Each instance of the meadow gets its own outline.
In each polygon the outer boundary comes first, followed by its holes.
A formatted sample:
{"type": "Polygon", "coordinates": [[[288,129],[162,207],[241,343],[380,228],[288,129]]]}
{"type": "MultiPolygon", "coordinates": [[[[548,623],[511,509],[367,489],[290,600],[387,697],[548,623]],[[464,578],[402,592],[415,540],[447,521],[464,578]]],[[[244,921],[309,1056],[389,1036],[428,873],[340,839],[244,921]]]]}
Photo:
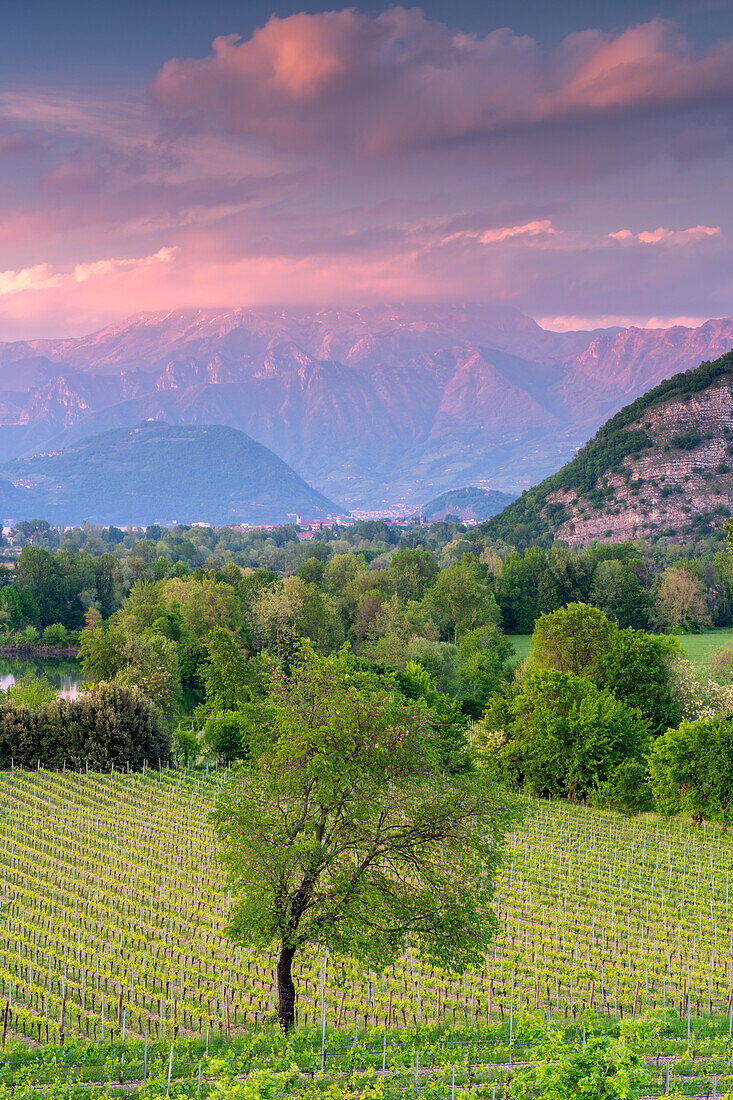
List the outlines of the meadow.
{"type": "MultiPolygon", "coordinates": [[[[722,831],[532,800],[526,824],[514,832],[495,901],[500,931],[477,970],[456,977],[422,963],[417,945],[409,943],[395,965],[379,973],[310,952],[295,967],[299,996],[297,1036],[307,1065],[319,1060],[321,1034],[327,1034],[332,1066],[383,1061],[403,1074],[414,1071],[415,1050],[422,1044],[427,1060],[447,1064],[441,1043],[468,1051],[468,1062],[482,1059],[498,1075],[532,1016],[569,1029],[614,1028],[653,1017],[665,1023],[648,1052],[673,1056],[672,1074],[681,1074],[693,1051],[708,1050],[696,1073],[724,1072],[733,1020],[733,917],[730,876],[732,839],[722,831]]],[[[109,1053],[116,1080],[123,1049],[130,1065],[161,1062],[163,1050],[175,1049],[176,1074],[188,1083],[208,1045],[231,1041],[232,1058],[247,1036],[273,1037],[274,957],[232,946],[224,934],[231,903],[215,859],[215,840],[207,815],[224,774],[166,770],[131,775],[56,773],[7,771],[0,776],[0,858],[4,878],[0,922],[0,977],[4,983],[3,1043],[42,1047],[86,1043],[109,1053]]]]}
{"type": "MultiPolygon", "coordinates": [[[[686,656],[694,662],[698,672],[705,673],[711,656],[718,650],[733,645],[733,628],[718,628],[698,633],[689,633],[678,636],[681,648],[686,656]]],[[[512,659],[514,663],[529,657],[532,647],[532,635],[508,635],[508,639],[514,647],[515,655],[512,659]]]]}

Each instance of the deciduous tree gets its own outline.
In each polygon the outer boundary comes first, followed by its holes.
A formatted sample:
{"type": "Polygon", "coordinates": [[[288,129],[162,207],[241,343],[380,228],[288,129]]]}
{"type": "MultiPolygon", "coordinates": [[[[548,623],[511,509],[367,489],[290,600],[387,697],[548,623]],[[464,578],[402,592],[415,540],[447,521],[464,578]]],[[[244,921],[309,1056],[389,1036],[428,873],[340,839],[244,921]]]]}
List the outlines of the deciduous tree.
{"type": "Polygon", "coordinates": [[[292,963],[298,949],[317,944],[382,966],[404,948],[406,934],[414,937],[426,959],[453,969],[480,964],[483,950],[496,927],[493,899],[494,879],[516,808],[486,777],[443,775],[439,767],[428,709],[407,700],[343,651],[324,657],[307,644],[300,649],[288,675],[276,668],[257,728],[260,743],[252,763],[233,770],[218,799],[215,817],[222,856],[235,897],[229,935],[236,941],[277,950],[278,1017],[284,1030],[293,1026],[295,1002],[292,963]]]}

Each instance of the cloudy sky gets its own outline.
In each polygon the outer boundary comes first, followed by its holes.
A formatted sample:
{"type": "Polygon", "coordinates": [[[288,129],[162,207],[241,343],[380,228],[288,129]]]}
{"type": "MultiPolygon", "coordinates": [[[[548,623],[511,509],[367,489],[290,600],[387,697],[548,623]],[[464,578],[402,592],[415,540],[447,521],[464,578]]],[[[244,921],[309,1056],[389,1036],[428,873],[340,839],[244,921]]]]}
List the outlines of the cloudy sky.
{"type": "Polygon", "coordinates": [[[4,8],[0,58],[0,339],[82,334],[137,311],[187,306],[352,305],[376,301],[471,300],[512,304],[553,328],[622,323],[658,324],[733,315],[733,0],[682,0],[672,3],[524,0],[434,0],[419,7],[385,7],[371,3],[345,8],[221,0],[130,0],[114,6],[90,0],[29,0],[4,8]]]}

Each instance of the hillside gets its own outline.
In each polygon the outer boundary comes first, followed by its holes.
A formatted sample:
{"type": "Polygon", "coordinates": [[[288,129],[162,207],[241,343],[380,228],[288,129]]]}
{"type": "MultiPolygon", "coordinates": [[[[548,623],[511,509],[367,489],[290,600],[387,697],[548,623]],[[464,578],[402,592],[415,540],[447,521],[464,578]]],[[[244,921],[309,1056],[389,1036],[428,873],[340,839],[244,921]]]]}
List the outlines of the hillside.
{"type": "Polygon", "coordinates": [[[704,362],[696,369],[673,376],[615,414],[565,467],[520,497],[482,527],[483,532],[522,547],[535,543],[548,544],[557,537],[574,546],[600,539],[612,541],[663,536],[682,542],[720,527],[733,508],[733,350],[713,362],[704,362]]]}
{"type": "Polygon", "coordinates": [[[472,486],[448,491],[421,506],[419,514],[427,520],[442,520],[448,515],[456,515],[463,520],[467,519],[479,521],[485,520],[498,513],[514,499],[512,495],[498,491],[472,486]]]}
{"type": "Polygon", "coordinates": [[[270,450],[230,427],[173,427],[156,421],[101,434],[72,445],[59,452],[11,462],[0,468],[0,476],[13,484],[16,495],[0,501],[14,520],[42,516],[52,521],[70,523],[86,520],[100,523],[205,522],[216,524],[239,522],[278,523],[293,519],[299,510],[309,520],[339,513],[339,507],[308,485],[270,450]]]}
{"type": "Polygon", "coordinates": [[[63,449],[85,437],[155,419],[177,425],[221,424],[240,430],[281,456],[301,477],[332,498],[371,510],[416,509],[420,502],[459,485],[485,484],[513,494],[539,481],[567,461],[606,418],[664,378],[722,354],[733,345],[733,319],[711,320],[696,328],[606,330],[562,333],[542,329],[535,321],[507,307],[402,305],[350,310],[185,310],[137,315],[91,335],[62,340],[37,340],[0,344],[0,461],[63,449]]]}

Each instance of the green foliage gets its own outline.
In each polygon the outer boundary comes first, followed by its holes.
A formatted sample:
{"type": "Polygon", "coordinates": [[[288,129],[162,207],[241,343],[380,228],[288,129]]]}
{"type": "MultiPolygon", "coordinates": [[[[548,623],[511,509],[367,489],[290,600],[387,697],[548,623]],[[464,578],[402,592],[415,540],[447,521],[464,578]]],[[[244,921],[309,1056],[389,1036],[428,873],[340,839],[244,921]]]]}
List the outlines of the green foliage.
{"type": "Polygon", "coordinates": [[[508,664],[514,654],[513,647],[507,638],[495,627],[483,627],[463,634],[458,643],[458,655],[460,670],[460,689],[462,698],[474,700],[480,706],[486,705],[492,693],[496,690],[508,664]]]}
{"type": "Polygon", "coordinates": [[[550,560],[542,548],[534,546],[527,549],[523,555],[516,552],[509,553],[504,562],[497,588],[497,601],[502,611],[504,628],[511,633],[531,633],[540,614],[549,612],[556,608],[560,602],[559,587],[566,578],[560,578],[559,558],[554,558],[555,569],[551,568],[550,560]]]}
{"type": "Polygon", "coordinates": [[[37,676],[31,673],[27,673],[17,679],[15,683],[6,689],[0,696],[19,707],[24,706],[32,709],[36,709],[54,701],[57,696],[57,691],[54,685],[44,676],[37,676]]]}
{"type": "Polygon", "coordinates": [[[590,667],[589,674],[598,686],[612,690],[616,696],[638,711],[646,721],[651,734],[655,736],[678,724],[680,716],[677,702],[673,696],[669,663],[683,655],[676,638],[654,636],[643,632],[628,629],[612,633],[610,646],[597,654],[590,667]]]}
{"type": "Polygon", "coordinates": [[[89,681],[112,680],[121,666],[121,651],[123,640],[120,633],[101,624],[83,630],[80,637],[79,659],[81,663],[85,678],[89,681]]]}
{"type": "Polygon", "coordinates": [[[702,441],[702,437],[697,429],[690,429],[690,430],[678,433],[671,437],[670,442],[670,446],[676,449],[691,450],[697,447],[702,441]]]}
{"type": "Polygon", "coordinates": [[[49,768],[67,767],[71,769],[94,768],[108,771],[110,767],[139,769],[146,762],[169,761],[172,744],[160,712],[138,689],[111,683],[100,683],[75,700],[57,699],[36,710],[10,701],[0,703],[0,767],[9,768],[14,761],[15,766],[34,768],[39,764],[49,768]]]}
{"type": "Polygon", "coordinates": [[[146,629],[144,634],[126,630],[116,623],[108,627],[100,625],[85,629],[80,636],[80,658],[85,678],[91,682],[114,681],[130,687],[137,687],[156,705],[166,711],[172,709],[180,695],[181,686],[178,665],[178,652],[174,643],[164,636],[146,629]]]}
{"type": "Polygon", "coordinates": [[[682,811],[690,815],[696,823],[706,820],[729,826],[733,821],[733,721],[728,717],[720,717],[707,721],[683,721],[677,729],[670,729],[656,740],[649,755],[650,781],[656,804],[660,811],[670,816],[682,811]]]}
{"type": "Polygon", "coordinates": [[[448,774],[458,774],[469,770],[472,762],[466,735],[466,722],[459,702],[438,690],[434,678],[422,664],[410,660],[406,666],[404,672],[397,674],[396,679],[400,689],[406,698],[424,703],[431,715],[433,729],[437,740],[439,765],[442,771],[448,774]]]}
{"type": "Polygon", "coordinates": [[[414,637],[407,645],[405,650],[406,664],[412,662],[422,666],[432,677],[438,690],[447,696],[454,697],[460,693],[460,674],[457,647],[450,643],[441,642],[421,637],[414,637]]]}
{"type": "Polygon", "coordinates": [[[235,638],[223,628],[217,627],[208,635],[208,657],[203,667],[203,678],[205,686],[207,710],[211,713],[222,711],[235,711],[251,699],[254,678],[245,656],[235,638]]]}
{"type": "Polygon", "coordinates": [[[635,759],[627,759],[617,766],[605,782],[599,785],[591,797],[592,803],[601,808],[610,806],[627,813],[637,813],[643,810],[651,809],[653,805],[646,764],[642,761],[635,759]]]}
{"type": "Polygon", "coordinates": [[[53,646],[63,646],[68,644],[69,640],[69,635],[65,626],[61,623],[56,623],[46,627],[42,633],[41,640],[44,645],[53,646]]]}
{"type": "Polygon", "coordinates": [[[601,610],[586,604],[575,602],[566,607],[542,616],[536,623],[532,643],[532,662],[541,668],[554,669],[579,675],[587,673],[602,655],[608,653],[612,646],[616,628],[601,610]]]}
{"type": "Polygon", "coordinates": [[[640,578],[625,560],[611,559],[598,562],[594,571],[589,593],[588,601],[605,612],[606,616],[622,628],[644,629],[649,620],[649,601],[648,594],[640,578]]]}
{"type": "Polygon", "coordinates": [[[435,580],[439,573],[439,566],[434,556],[423,549],[402,548],[395,553],[390,562],[388,573],[393,590],[400,600],[420,599],[435,580]]]}
{"type": "Polygon", "coordinates": [[[637,713],[607,690],[599,689],[589,678],[555,670],[533,671],[510,692],[501,695],[489,706],[485,720],[487,746],[499,760],[513,782],[536,794],[584,798],[607,781],[617,767],[627,759],[641,759],[648,740],[646,726],[637,713]]]}
{"type": "Polygon", "coordinates": [[[581,1047],[568,1045],[562,1030],[549,1026],[544,1032],[537,1035],[532,1053],[538,1062],[530,1068],[522,1068],[514,1075],[505,1092],[506,1100],[532,1100],[539,1095],[545,1100],[636,1100],[647,1093],[653,1077],[641,1057],[639,1036],[625,1032],[618,1036],[590,1036],[581,1047]]]}
{"type": "Polygon", "coordinates": [[[172,710],[179,698],[181,686],[178,668],[178,656],[175,644],[162,634],[128,634],[121,647],[122,664],[115,677],[116,682],[131,687],[135,687],[164,712],[172,710]]]}
{"type": "Polygon", "coordinates": [[[442,775],[429,712],[396,693],[344,651],[324,657],[304,643],[288,674],[273,668],[269,703],[253,727],[256,738],[252,764],[234,769],[218,800],[215,818],[223,859],[235,897],[230,933],[238,942],[278,947],[279,1014],[285,1028],[292,1023],[294,996],[290,969],[294,951],[308,944],[327,944],[331,952],[383,964],[404,948],[405,934],[413,931],[426,958],[453,968],[482,960],[482,948],[494,931],[493,880],[516,809],[486,779],[442,775]]]}
{"type": "Polygon", "coordinates": [[[500,613],[484,566],[474,554],[465,554],[460,560],[440,572],[429,594],[430,607],[434,608],[440,625],[450,639],[455,641],[462,634],[481,626],[499,624],[500,613]]]}
{"type": "Polygon", "coordinates": [[[192,731],[179,726],[175,734],[174,749],[176,757],[187,766],[191,764],[195,763],[200,751],[200,746],[197,735],[192,731]]]}
{"type": "Polygon", "coordinates": [[[224,711],[206,719],[203,731],[203,744],[206,750],[219,760],[226,764],[245,759],[249,756],[252,731],[251,719],[246,712],[224,711]]]}
{"type": "Polygon", "coordinates": [[[299,638],[309,638],[318,651],[324,653],[331,651],[343,642],[344,634],[342,620],[332,600],[314,584],[306,583],[299,577],[289,577],[270,586],[260,594],[253,604],[254,633],[259,647],[265,650],[279,662],[286,663],[293,658],[299,638]]]}
{"type": "MultiPolygon", "coordinates": [[[[322,584],[325,568],[324,561],[321,557],[311,556],[304,561],[298,568],[297,574],[300,579],[307,583],[318,585],[322,584]]],[[[329,556],[328,548],[326,548],[326,557],[329,556]]]]}

